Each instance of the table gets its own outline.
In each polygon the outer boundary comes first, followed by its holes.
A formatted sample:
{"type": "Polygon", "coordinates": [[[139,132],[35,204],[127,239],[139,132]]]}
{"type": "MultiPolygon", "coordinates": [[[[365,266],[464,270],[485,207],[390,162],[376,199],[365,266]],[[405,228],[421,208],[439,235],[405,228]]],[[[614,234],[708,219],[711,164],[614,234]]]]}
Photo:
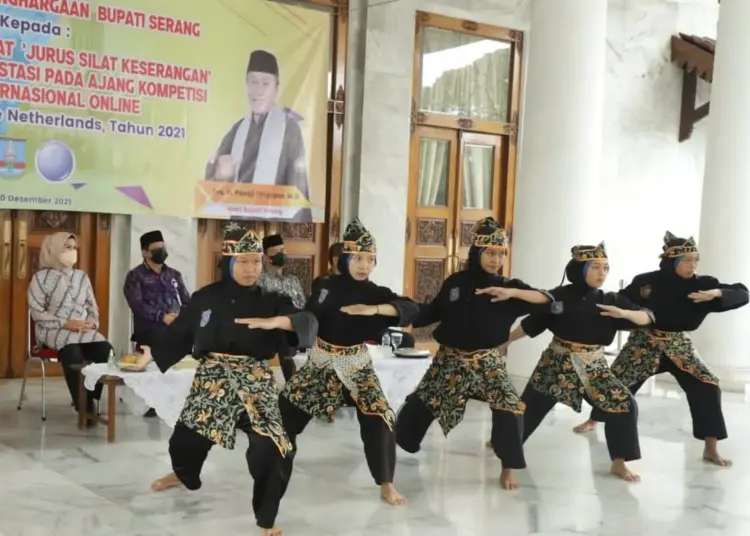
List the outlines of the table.
{"type": "MultiPolygon", "coordinates": [[[[92,364],[83,368],[81,372],[85,388],[93,390],[99,382],[111,382],[115,379],[128,388],[146,404],[134,409],[134,413],[143,414],[142,407],[151,407],[168,426],[173,427],[178,419],[191,386],[195,372],[194,368],[174,368],[162,374],[153,363],[143,372],[127,372],[105,364],[92,364]]],[[[386,396],[395,412],[404,403],[405,399],[414,389],[431,363],[431,359],[410,359],[396,358],[389,352],[385,352],[378,347],[372,347],[371,351],[373,356],[373,363],[386,396]]],[[[113,398],[114,387],[109,387],[107,421],[111,423],[112,441],[114,440],[114,405],[113,398]]],[[[297,365],[302,366],[308,357],[304,354],[299,354],[294,358],[297,365]]],[[[281,386],[285,382],[280,370],[275,370],[277,381],[281,386]]],[[[130,407],[134,404],[123,398],[130,407]]]]}
{"type": "Polygon", "coordinates": [[[102,374],[93,385],[90,390],[94,389],[97,383],[100,383],[107,388],[107,410],[106,417],[102,417],[98,412],[94,413],[89,413],[87,408],[86,399],[86,389],[84,369],[88,367],[82,367],[80,371],[78,391],[79,409],[79,429],[86,429],[87,421],[93,420],[107,426],[107,442],[112,444],[115,440],[115,427],[116,419],[115,415],[116,405],[116,387],[124,385],[122,378],[116,375],[108,374],[102,374]]]}

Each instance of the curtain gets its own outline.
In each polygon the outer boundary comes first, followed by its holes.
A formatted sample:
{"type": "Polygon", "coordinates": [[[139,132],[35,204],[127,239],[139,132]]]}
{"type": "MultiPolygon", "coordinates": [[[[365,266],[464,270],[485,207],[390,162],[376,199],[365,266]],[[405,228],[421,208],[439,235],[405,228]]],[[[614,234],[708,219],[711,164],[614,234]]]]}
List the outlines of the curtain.
{"type": "Polygon", "coordinates": [[[462,192],[462,209],[483,209],[488,210],[492,208],[492,195],[493,159],[494,147],[477,145],[464,145],[462,192]]]}
{"type": "Polygon", "coordinates": [[[511,50],[510,44],[455,32],[425,27],[422,41],[420,110],[472,118],[503,122],[507,121],[511,50]]]}
{"type": "Polygon", "coordinates": [[[424,138],[420,140],[419,159],[418,206],[447,206],[448,173],[450,142],[443,140],[424,138]]]}
{"type": "MultiPolygon", "coordinates": [[[[494,121],[507,121],[511,49],[509,44],[465,34],[426,27],[422,39],[422,46],[420,110],[494,121]]],[[[424,138],[420,140],[419,163],[418,204],[422,206],[447,206],[448,176],[449,157],[449,141],[424,138]]],[[[462,173],[462,209],[491,209],[494,148],[490,146],[466,145],[463,152],[462,173]]]]}

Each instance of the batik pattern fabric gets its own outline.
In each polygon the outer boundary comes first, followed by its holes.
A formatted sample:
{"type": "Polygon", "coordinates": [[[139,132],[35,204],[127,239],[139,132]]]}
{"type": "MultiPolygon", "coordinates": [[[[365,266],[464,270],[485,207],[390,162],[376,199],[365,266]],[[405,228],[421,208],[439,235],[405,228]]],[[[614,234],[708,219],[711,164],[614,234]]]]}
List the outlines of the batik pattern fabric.
{"type": "Polygon", "coordinates": [[[330,344],[318,339],[311,351],[309,359],[284,386],[283,395],[298,408],[310,415],[331,421],[336,411],[346,403],[345,390],[346,388],[362,414],[380,416],[392,431],[395,423],[395,415],[383,391],[365,344],[343,347],[330,344]]]}
{"type": "Polygon", "coordinates": [[[518,415],[524,414],[525,406],[509,379],[506,368],[504,353],[498,348],[468,352],[441,345],[428,369],[416,389],[415,394],[428,406],[440,425],[445,436],[462,421],[468,400],[472,399],[487,402],[492,410],[506,411],[518,415]]]}
{"type": "Polygon", "coordinates": [[[70,344],[82,344],[106,341],[105,337],[97,331],[99,327],[99,310],[90,280],[83,270],[74,270],[64,273],[54,269],[48,268],[37,271],[32,277],[27,292],[29,311],[35,325],[35,338],[37,343],[42,344],[48,348],[58,350],[70,344]],[[87,320],[92,322],[94,329],[82,331],[71,331],[63,327],[68,320],[87,320]]]}
{"type": "Polygon", "coordinates": [[[473,246],[481,248],[507,248],[509,240],[506,231],[500,227],[499,223],[493,217],[486,217],[476,223],[472,230],[472,242],[473,246]]]}
{"type": "Polygon", "coordinates": [[[375,239],[373,235],[364,226],[358,218],[356,218],[346,226],[343,236],[343,254],[357,254],[365,253],[374,255],[377,251],[375,239]]]}
{"type": "Polygon", "coordinates": [[[299,309],[304,309],[306,301],[305,293],[298,278],[291,274],[279,274],[271,270],[265,269],[257,281],[257,285],[265,290],[278,293],[288,297],[292,300],[294,306],[299,309]]]}
{"type": "Polygon", "coordinates": [[[698,253],[697,243],[694,237],[690,237],[686,239],[678,237],[669,231],[666,231],[663,241],[662,253],[661,258],[677,258],[681,256],[693,253],[698,253]]]}
{"type": "Polygon", "coordinates": [[[244,356],[235,356],[212,353],[199,364],[192,385],[179,419],[181,423],[224,448],[233,449],[235,445],[237,421],[244,411],[248,415],[254,432],[272,439],[282,456],[286,456],[293,451],[293,447],[283,427],[278,402],[279,391],[272,370],[267,361],[244,356]]]}
{"type": "Polygon", "coordinates": [[[627,413],[630,409],[630,392],[624,384],[611,370],[605,358],[603,346],[582,344],[563,340],[555,337],[542,355],[531,376],[530,383],[535,390],[553,398],[558,402],[570,407],[577,412],[581,412],[583,399],[587,399],[590,404],[605,412],[612,413],[627,413]]]}
{"type": "Polygon", "coordinates": [[[719,380],[702,360],[696,350],[690,337],[685,332],[666,332],[658,330],[638,330],[632,332],[610,369],[625,385],[630,386],[643,382],[652,376],[658,373],[661,357],[665,356],[681,370],[689,374],[702,382],[718,386],[719,380]]]}
{"type": "Polygon", "coordinates": [[[249,230],[236,222],[229,222],[223,228],[222,256],[235,256],[253,253],[263,253],[262,241],[253,230],[249,230]]]}

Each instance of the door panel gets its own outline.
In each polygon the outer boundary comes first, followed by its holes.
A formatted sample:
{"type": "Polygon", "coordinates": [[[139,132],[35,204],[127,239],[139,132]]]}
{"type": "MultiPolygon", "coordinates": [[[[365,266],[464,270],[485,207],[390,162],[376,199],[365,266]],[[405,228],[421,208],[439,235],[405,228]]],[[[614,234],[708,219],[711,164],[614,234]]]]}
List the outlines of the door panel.
{"type": "Polygon", "coordinates": [[[323,253],[323,225],[320,224],[273,222],[267,224],[267,234],[280,234],[284,241],[285,250],[287,255],[287,262],[285,270],[298,277],[306,294],[310,294],[312,280],[319,274],[318,270],[322,263],[322,258],[327,257],[327,253],[323,253]]]}
{"type": "MultiPolygon", "coordinates": [[[[461,138],[458,190],[459,201],[457,214],[458,224],[455,229],[457,248],[456,270],[464,267],[472,241],[472,230],[477,222],[486,217],[493,217],[503,224],[499,216],[501,212],[501,202],[502,136],[462,132],[461,138]]],[[[504,273],[507,277],[510,264],[509,259],[505,260],[504,273]]]]}
{"type": "MultiPolygon", "coordinates": [[[[412,139],[409,199],[410,213],[407,220],[407,249],[405,273],[405,293],[421,303],[430,301],[437,295],[443,280],[455,270],[455,220],[457,201],[456,188],[456,164],[458,160],[458,139],[456,131],[420,126],[412,139]]],[[[433,326],[413,330],[417,342],[429,342],[433,326]]]]}
{"type": "MultiPolygon", "coordinates": [[[[50,211],[25,211],[1,211],[0,216],[0,229],[3,234],[3,247],[0,262],[0,298],[3,304],[0,319],[0,373],[3,377],[22,377],[26,360],[28,311],[27,292],[30,279],[39,268],[39,254],[44,237],[49,234],[62,231],[78,236],[79,256],[78,268],[86,271],[93,283],[97,255],[96,246],[96,235],[94,231],[95,215],[85,213],[50,211]]],[[[100,310],[101,328],[106,335],[108,296],[100,295],[100,290],[97,294],[100,310]]],[[[47,375],[59,375],[61,371],[58,365],[47,367],[47,375]]],[[[104,257],[110,254],[106,252],[98,252],[104,257]]],[[[108,290],[108,281],[104,288],[108,290]]],[[[110,242],[106,241],[107,249],[110,242]]],[[[99,276],[107,277],[105,273],[99,276]]]]}
{"type": "Polygon", "coordinates": [[[2,249],[0,253],[0,377],[5,378],[10,376],[11,368],[10,364],[11,330],[10,320],[12,316],[12,306],[11,302],[12,288],[13,230],[12,211],[3,209],[0,213],[0,231],[2,235],[2,249]]]}

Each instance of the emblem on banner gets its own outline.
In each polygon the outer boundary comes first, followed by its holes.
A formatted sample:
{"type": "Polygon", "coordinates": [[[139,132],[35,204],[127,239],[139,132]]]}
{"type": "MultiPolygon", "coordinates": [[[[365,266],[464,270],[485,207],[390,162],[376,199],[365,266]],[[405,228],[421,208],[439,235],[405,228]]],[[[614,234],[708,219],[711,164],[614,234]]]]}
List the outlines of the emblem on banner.
{"type": "Polygon", "coordinates": [[[460,289],[459,287],[455,287],[450,290],[449,295],[449,301],[454,302],[458,300],[460,296],[460,289]]]}
{"type": "Polygon", "coordinates": [[[328,289],[322,289],[320,292],[318,300],[319,305],[320,304],[322,304],[326,298],[328,294],[328,289]]]}
{"type": "Polygon", "coordinates": [[[649,284],[640,288],[640,296],[643,298],[649,298],[651,294],[652,288],[649,284]]]}
{"type": "Polygon", "coordinates": [[[200,322],[200,326],[201,328],[205,327],[208,323],[210,319],[211,315],[211,310],[207,310],[202,312],[200,322]]]}

